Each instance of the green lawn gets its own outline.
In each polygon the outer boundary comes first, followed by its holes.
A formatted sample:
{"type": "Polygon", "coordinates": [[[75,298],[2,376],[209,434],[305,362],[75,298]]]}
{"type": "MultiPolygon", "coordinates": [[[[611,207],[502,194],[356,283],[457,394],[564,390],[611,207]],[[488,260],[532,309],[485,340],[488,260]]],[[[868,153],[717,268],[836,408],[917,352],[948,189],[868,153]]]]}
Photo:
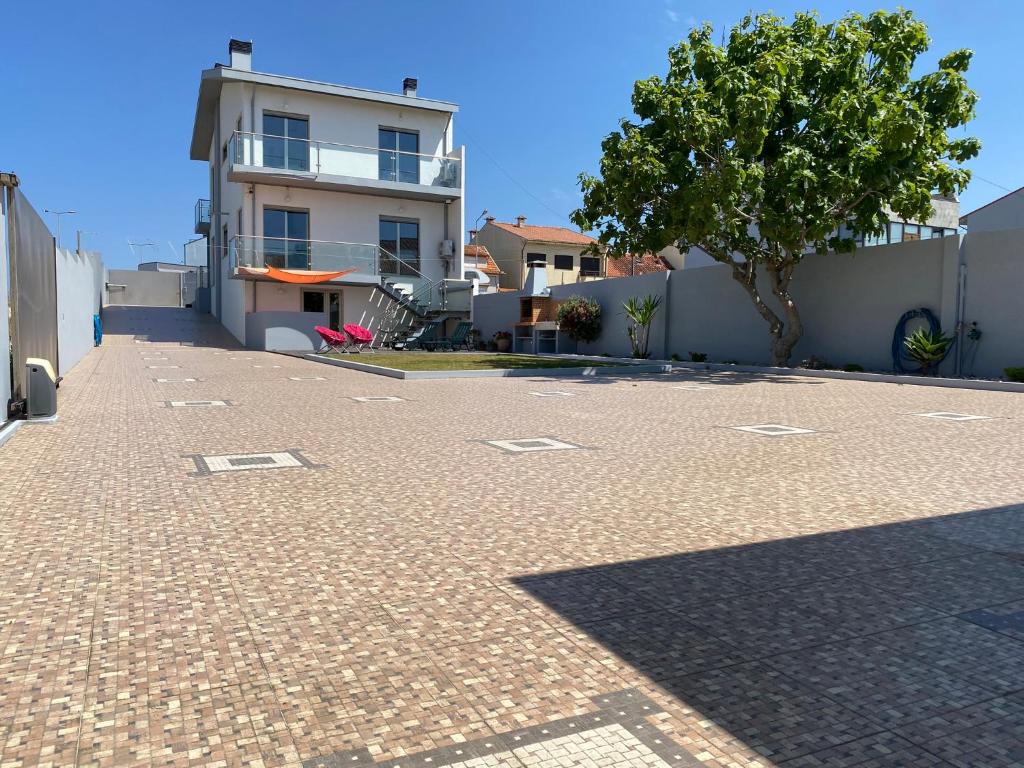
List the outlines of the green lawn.
{"type": "Polygon", "coordinates": [[[514,369],[575,368],[598,366],[607,366],[613,363],[572,360],[524,355],[492,353],[458,352],[388,352],[349,354],[330,354],[326,356],[335,358],[406,371],[514,369]]]}

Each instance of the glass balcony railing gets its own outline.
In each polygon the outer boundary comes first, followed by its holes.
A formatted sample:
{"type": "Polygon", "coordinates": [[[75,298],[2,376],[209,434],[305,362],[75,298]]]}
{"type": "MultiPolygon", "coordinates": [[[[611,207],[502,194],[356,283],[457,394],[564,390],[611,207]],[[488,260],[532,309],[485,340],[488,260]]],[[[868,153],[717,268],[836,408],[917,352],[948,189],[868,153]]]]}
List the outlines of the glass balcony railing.
{"type": "Polygon", "coordinates": [[[235,166],[251,166],[297,173],[320,174],[448,188],[458,188],[460,181],[460,159],[313,140],[292,138],[236,131],[232,135],[228,146],[229,161],[235,166]]]}
{"type": "Polygon", "coordinates": [[[197,234],[208,234],[210,229],[211,213],[210,200],[206,199],[198,199],[195,205],[195,223],[194,232],[197,234]]]}
{"type": "Polygon", "coordinates": [[[230,255],[232,267],[245,267],[264,268],[270,266],[281,269],[322,271],[333,272],[353,269],[362,274],[380,275],[380,246],[371,244],[319,241],[283,238],[241,237],[236,236],[230,240],[230,255]]]}

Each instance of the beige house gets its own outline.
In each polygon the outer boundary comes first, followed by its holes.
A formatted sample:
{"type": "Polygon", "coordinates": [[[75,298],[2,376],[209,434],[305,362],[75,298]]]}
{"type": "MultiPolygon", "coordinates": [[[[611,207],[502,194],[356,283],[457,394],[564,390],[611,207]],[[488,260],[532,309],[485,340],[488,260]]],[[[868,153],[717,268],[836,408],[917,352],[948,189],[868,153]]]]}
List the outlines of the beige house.
{"type": "Polygon", "coordinates": [[[477,233],[473,243],[484,246],[502,272],[501,283],[503,288],[521,289],[525,281],[528,266],[532,264],[546,264],[548,284],[552,286],[569,284],[603,278],[605,274],[605,258],[583,252],[598,241],[588,235],[562,227],[526,225],[526,217],[519,216],[514,223],[499,222],[492,217],[487,218],[484,227],[477,233]]]}

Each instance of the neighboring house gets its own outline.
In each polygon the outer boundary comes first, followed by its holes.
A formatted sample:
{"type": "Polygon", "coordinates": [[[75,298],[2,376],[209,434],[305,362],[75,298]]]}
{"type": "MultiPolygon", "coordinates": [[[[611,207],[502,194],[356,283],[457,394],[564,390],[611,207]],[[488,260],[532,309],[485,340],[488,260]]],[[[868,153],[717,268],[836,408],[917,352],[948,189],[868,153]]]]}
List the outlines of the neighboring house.
{"type": "MultiPolygon", "coordinates": [[[[959,217],[959,202],[954,198],[941,195],[932,195],[933,214],[924,222],[908,222],[900,219],[890,212],[890,218],[885,231],[879,236],[865,237],[859,236],[855,237],[858,248],[890,244],[956,235],[958,231],[959,217]]],[[[667,258],[675,269],[693,268],[713,265],[719,263],[700,248],[691,248],[687,254],[671,247],[659,252],[667,258]]],[[[840,231],[844,236],[848,234],[848,230],[844,227],[840,231]]]]}
{"type": "Polygon", "coordinates": [[[645,253],[647,254],[629,254],[618,257],[606,257],[606,278],[628,277],[668,271],[674,269],[666,257],[660,254],[645,253]]]}
{"type": "Polygon", "coordinates": [[[525,216],[519,216],[514,223],[500,222],[489,216],[484,226],[476,235],[475,242],[484,246],[507,277],[502,279],[502,287],[522,288],[525,282],[528,265],[542,263],[547,266],[548,285],[561,285],[602,278],[604,274],[604,257],[583,252],[598,241],[580,232],[561,227],[527,225],[525,216]]]}
{"type": "Polygon", "coordinates": [[[195,265],[154,261],[155,262],[144,262],[139,264],[137,268],[140,271],[173,272],[181,273],[192,272],[197,272],[200,268],[195,265]]]}
{"type": "Polygon", "coordinates": [[[1024,186],[960,217],[959,222],[966,227],[969,233],[983,232],[1024,228],[1024,186]]]}
{"type": "Polygon", "coordinates": [[[402,93],[388,93],[252,71],[252,43],[230,40],[230,63],[202,71],[190,152],[191,158],[209,165],[210,195],[196,205],[196,233],[210,237],[210,309],[234,336],[251,348],[306,349],[319,343],[312,327],[357,323],[377,332],[410,326],[431,316],[468,312],[470,284],[463,279],[464,148],[455,148],[452,129],[455,104],[418,97],[416,79],[406,78],[402,93]]]}
{"type": "MultiPolygon", "coordinates": [[[[472,242],[464,246],[465,275],[467,279],[477,280],[475,293],[486,293],[497,292],[501,287],[501,277],[504,273],[497,265],[487,248],[482,245],[472,242]]],[[[471,239],[475,236],[476,232],[471,232],[471,239]]]]}

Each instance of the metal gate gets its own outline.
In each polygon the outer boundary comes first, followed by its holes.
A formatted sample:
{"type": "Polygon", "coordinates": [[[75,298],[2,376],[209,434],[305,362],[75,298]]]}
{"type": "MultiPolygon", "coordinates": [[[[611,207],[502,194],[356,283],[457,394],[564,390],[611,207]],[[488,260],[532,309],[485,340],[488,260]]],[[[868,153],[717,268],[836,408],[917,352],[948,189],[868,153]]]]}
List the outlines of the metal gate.
{"type": "Polygon", "coordinates": [[[16,409],[26,396],[25,363],[26,358],[41,358],[50,362],[56,370],[58,363],[56,264],[55,241],[44,222],[18,187],[17,178],[12,175],[6,177],[1,188],[6,197],[9,268],[11,367],[11,406],[16,409]]]}

